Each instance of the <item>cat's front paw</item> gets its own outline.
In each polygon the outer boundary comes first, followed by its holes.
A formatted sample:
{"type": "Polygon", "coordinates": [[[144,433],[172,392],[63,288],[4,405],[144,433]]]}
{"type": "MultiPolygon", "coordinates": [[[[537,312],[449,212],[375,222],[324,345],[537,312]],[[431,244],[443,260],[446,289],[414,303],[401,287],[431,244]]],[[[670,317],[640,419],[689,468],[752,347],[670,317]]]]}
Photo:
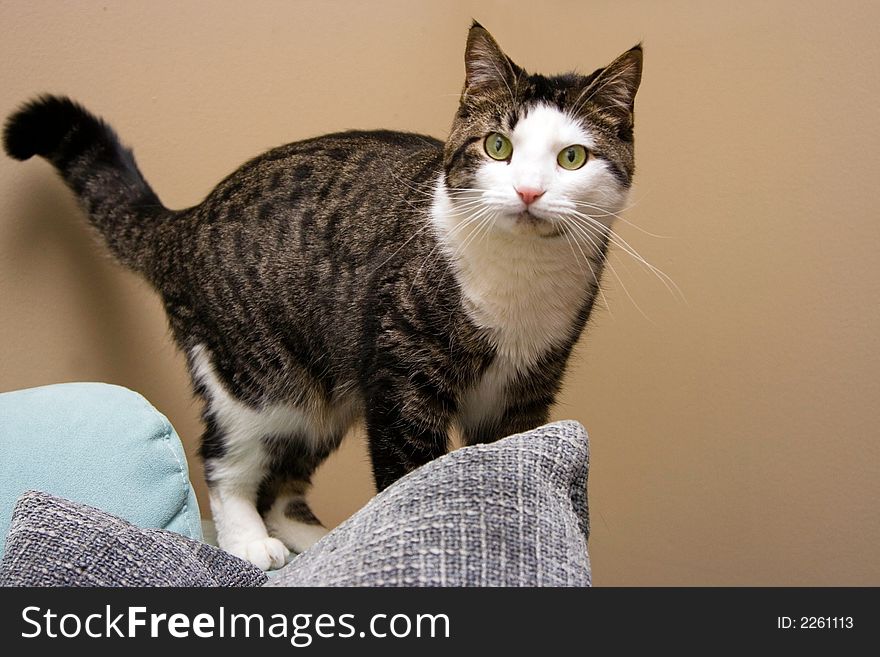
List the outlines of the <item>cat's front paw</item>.
{"type": "Polygon", "coordinates": [[[282,567],[285,563],[289,551],[279,539],[269,537],[243,542],[235,543],[226,548],[228,552],[253,564],[264,571],[282,567]]]}

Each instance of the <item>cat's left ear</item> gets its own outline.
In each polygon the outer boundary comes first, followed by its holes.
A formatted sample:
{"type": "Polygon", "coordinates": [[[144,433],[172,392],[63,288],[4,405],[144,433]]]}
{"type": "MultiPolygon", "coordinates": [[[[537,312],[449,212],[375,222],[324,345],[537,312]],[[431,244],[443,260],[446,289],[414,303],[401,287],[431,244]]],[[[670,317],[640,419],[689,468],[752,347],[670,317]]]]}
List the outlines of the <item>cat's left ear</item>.
{"type": "Polygon", "coordinates": [[[462,102],[471,96],[501,91],[508,95],[515,86],[516,77],[520,69],[505,54],[487,30],[474,20],[468,35],[465,57],[466,78],[462,98],[462,102]]]}
{"type": "Polygon", "coordinates": [[[639,44],[621,55],[601,71],[584,92],[594,104],[598,105],[605,114],[609,114],[622,125],[631,124],[635,96],[641,82],[643,55],[642,46],[639,44]]]}

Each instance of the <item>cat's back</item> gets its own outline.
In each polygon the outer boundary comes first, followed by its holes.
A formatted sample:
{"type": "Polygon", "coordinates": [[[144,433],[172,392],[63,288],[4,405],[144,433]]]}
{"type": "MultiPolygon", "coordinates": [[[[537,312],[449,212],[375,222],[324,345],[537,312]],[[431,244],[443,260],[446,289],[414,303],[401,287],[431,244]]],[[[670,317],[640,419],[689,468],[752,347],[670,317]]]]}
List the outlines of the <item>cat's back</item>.
{"type": "Polygon", "coordinates": [[[384,130],[333,133],[279,146],[249,160],[217,185],[201,204],[179,213],[175,221],[166,224],[161,246],[156,253],[154,272],[159,284],[177,287],[186,280],[213,278],[218,271],[241,271],[253,280],[262,278],[265,283],[292,268],[345,260],[354,265],[361,256],[390,248],[401,235],[420,228],[424,221],[420,211],[430,205],[431,190],[442,165],[443,144],[437,139],[421,134],[384,130]]]}
{"type": "Polygon", "coordinates": [[[407,256],[398,250],[413,234],[423,238],[408,242],[407,253],[431,252],[430,231],[423,230],[431,200],[431,191],[442,166],[443,143],[426,135],[382,130],[334,133],[277,147],[249,161],[217,185],[202,204],[180,213],[176,221],[166,225],[168,230],[155,254],[152,280],[164,297],[172,321],[181,336],[218,328],[228,336],[248,330],[275,335],[295,321],[306,335],[330,333],[341,308],[353,305],[367,290],[365,278],[379,266],[383,272],[401,272],[387,260],[389,255],[407,256]]]}
{"type": "Polygon", "coordinates": [[[378,210],[407,197],[424,184],[429,184],[440,168],[443,143],[432,137],[414,133],[385,130],[353,130],[325,135],[291,143],[273,149],[247,162],[218,185],[200,207],[199,217],[208,220],[241,220],[255,214],[266,218],[268,210],[285,206],[302,211],[316,211],[343,203],[356,210],[361,205],[379,205],[361,209],[378,210]]]}

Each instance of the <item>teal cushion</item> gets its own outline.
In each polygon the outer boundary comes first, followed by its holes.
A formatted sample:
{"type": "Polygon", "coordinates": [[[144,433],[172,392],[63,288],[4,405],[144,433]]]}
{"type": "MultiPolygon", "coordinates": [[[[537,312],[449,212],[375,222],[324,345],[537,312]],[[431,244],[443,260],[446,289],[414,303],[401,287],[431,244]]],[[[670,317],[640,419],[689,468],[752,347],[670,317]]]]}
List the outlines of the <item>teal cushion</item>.
{"type": "Polygon", "coordinates": [[[68,383],[0,394],[0,551],[1,555],[15,500],[26,490],[39,490],[104,510],[141,527],[167,529],[197,540],[202,539],[199,509],[189,478],[184,450],[176,433],[168,421],[139,394],[119,386],[97,383],[68,383]]]}

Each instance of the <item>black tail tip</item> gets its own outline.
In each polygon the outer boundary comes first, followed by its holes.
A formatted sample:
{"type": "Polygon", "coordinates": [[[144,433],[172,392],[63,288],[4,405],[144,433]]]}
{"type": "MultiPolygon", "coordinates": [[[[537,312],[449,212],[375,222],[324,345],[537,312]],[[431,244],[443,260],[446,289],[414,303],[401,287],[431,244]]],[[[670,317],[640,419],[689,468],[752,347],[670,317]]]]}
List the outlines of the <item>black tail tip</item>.
{"type": "Polygon", "coordinates": [[[66,97],[43,95],[27,103],[7,118],[3,135],[3,144],[5,152],[12,158],[23,161],[35,155],[49,157],[56,151],[64,138],[72,127],[82,122],[83,118],[92,118],[90,114],[78,104],[66,97]]]}

